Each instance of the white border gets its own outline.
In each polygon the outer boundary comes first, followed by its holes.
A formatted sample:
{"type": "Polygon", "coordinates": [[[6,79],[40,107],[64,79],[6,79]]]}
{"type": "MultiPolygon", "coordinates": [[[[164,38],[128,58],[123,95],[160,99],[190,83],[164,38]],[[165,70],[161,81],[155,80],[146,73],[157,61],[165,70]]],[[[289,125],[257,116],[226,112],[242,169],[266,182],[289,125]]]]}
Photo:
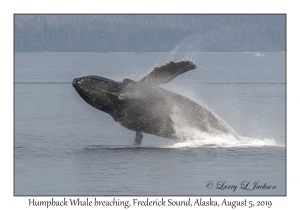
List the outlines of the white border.
{"type": "MultiPolygon", "coordinates": [[[[13,194],[13,84],[13,14],[18,13],[152,13],[240,13],[280,13],[287,14],[287,106],[287,136],[288,160],[287,197],[261,197],[265,200],[273,200],[273,205],[271,209],[281,209],[291,206],[298,206],[298,192],[299,186],[298,175],[298,158],[299,138],[297,138],[299,122],[299,105],[298,101],[299,85],[299,42],[300,37],[299,30],[299,12],[296,1],[264,1],[260,0],[244,1],[239,0],[229,1],[218,1],[214,0],[206,1],[161,1],[156,0],[150,1],[134,1],[130,0],[124,1],[87,1],[60,1],[56,0],[48,1],[39,1],[35,0],[23,1],[18,0],[16,1],[5,1],[1,3],[1,16],[0,20],[1,28],[0,48],[1,68],[1,83],[0,87],[1,105],[0,113],[1,119],[1,177],[0,186],[1,196],[0,203],[1,209],[29,209],[27,197],[14,197],[13,194]]],[[[230,200],[241,200],[243,197],[229,197],[230,200]]],[[[263,200],[259,197],[248,197],[248,199],[255,200],[263,200]]],[[[223,197],[217,197],[213,199],[222,201],[223,197]]],[[[104,199],[110,200],[109,196],[104,199]]],[[[34,209],[40,209],[38,206],[34,209]]]]}

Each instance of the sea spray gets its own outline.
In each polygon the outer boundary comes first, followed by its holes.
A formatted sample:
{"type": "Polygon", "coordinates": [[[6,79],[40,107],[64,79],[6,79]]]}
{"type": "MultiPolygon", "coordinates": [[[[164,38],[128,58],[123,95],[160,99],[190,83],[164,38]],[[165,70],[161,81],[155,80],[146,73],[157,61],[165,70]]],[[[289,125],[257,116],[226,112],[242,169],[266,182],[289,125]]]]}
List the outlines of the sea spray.
{"type": "Polygon", "coordinates": [[[225,122],[211,111],[205,107],[201,105],[194,107],[191,110],[190,107],[185,107],[185,105],[180,104],[172,106],[172,113],[171,117],[173,122],[173,126],[175,131],[178,138],[186,141],[193,139],[198,139],[202,140],[208,137],[226,136],[231,137],[238,140],[238,136],[232,128],[225,122]]]}
{"type": "MultiPolygon", "coordinates": [[[[195,139],[191,140],[178,142],[168,146],[165,147],[168,148],[233,148],[244,147],[242,148],[257,147],[276,147],[280,146],[272,139],[262,139],[248,138],[250,139],[246,141],[239,139],[241,140],[234,140],[230,138],[223,137],[213,137],[209,138],[208,136],[208,138],[200,140],[199,139],[195,139]]],[[[242,138],[246,138],[248,137],[244,137],[242,138]]]]}
{"type": "MultiPolygon", "coordinates": [[[[214,128],[208,125],[205,125],[209,132],[203,130],[188,123],[189,121],[186,114],[185,110],[180,109],[174,105],[172,118],[174,125],[174,129],[178,138],[180,141],[168,146],[168,148],[198,147],[212,148],[219,147],[252,147],[275,146],[279,146],[274,139],[269,139],[267,138],[263,139],[253,138],[242,136],[238,136],[230,126],[211,111],[214,116],[231,132],[229,133],[221,133],[217,131],[214,131],[214,128]]],[[[192,97],[194,101],[196,101],[203,106],[203,109],[209,109],[198,100],[192,97]]],[[[192,94],[189,94],[191,99],[192,94]]],[[[206,123],[204,118],[203,123],[206,123]]]]}

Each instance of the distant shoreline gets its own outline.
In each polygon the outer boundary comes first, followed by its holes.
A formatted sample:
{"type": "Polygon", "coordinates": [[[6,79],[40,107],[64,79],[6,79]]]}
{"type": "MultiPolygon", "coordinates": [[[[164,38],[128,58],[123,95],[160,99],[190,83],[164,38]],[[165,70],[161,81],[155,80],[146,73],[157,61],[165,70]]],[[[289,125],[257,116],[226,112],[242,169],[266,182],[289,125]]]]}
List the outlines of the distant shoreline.
{"type": "Polygon", "coordinates": [[[16,53],[30,53],[35,54],[35,53],[54,54],[68,54],[66,53],[73,54],[254,54],[258,53],[269,54],[283,54],[287,53],[284,51],[280,51],[268,52],[260,51],[258,52],[179,52],[175,53],[171,52],[13,52],[16,53]]]}

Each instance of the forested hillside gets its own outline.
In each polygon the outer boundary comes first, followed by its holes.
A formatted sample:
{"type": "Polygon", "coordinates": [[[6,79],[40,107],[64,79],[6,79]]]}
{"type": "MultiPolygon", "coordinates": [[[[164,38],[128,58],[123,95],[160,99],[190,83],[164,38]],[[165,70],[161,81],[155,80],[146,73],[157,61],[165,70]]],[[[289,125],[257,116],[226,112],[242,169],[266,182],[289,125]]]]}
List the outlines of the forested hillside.
{"type": "Polygon", "coordinates": [[[285,51],[286,33],[286,15],[20,15],[16,14],[14,17],[14,44],[15,52],[168,52],[172,51],[176,48],[183,51],[213,52],[274,51],[285,51]]]}

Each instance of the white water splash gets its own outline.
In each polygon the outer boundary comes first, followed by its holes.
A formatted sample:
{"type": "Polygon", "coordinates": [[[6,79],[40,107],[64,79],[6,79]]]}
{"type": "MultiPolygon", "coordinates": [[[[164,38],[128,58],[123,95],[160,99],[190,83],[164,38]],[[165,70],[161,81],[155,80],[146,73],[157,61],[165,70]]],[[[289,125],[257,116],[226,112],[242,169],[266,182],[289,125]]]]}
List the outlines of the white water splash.
{"type": "Polygon", "coordinates": [[[183,141],[177,142],[172,145],[167,146],[167,148],[191,148],[198,147],[203,148],[236,147],[281,147],[284,145],[278,145],[274,139],[262,139],[240,136],[236,134],[234,130],[221,119],[216,115],[212,112],[218,120],[222,121],[227,129],[232,132],[228,133],[221,133],[217,131],[214,127],[207,126],[208,132],[205,132],[196,127],[193,127],[187,124],[188,120],[186,114],[182,112],[178,108],[174,107],[172,119],[174,123],[174,127],[177,137],[183,141]]]}
{"type": "Polygon", "coordinates": [[[242,137],[240,136],[238,140],[229,136],[219,136],[215,137],[211,136],[211,137],[207,136],[207,138],[203,139],[197,139],[176,143],[172,145],[167,146],[167,148],[198,148],[196,147],[203,148],[218,148],[245,147],[280,147],[283,145],[278,145],[275,141],[274,139],[259,139],[247,137],[242,137]]]}

